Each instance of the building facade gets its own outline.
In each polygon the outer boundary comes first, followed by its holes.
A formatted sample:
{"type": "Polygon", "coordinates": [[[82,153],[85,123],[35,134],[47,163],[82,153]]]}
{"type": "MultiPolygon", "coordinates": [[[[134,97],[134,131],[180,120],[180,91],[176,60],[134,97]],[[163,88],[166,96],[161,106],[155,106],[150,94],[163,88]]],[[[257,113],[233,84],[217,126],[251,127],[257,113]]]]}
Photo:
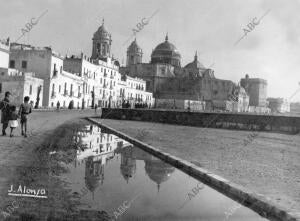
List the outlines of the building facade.
{"type": "Polygon", "coordinates": [[[248,74],[244,77],[246,78],[241,79],[240,83],[241,85],[246,91],[249,96],[249,104],[250,106],[259,107],[267,107],[267,81],[263,79],[255,78],[250,78],[248,74]]]}
{"type": "Polygon", "coordinates": [[[119,62],[111,56],[111,45],[112,41],[111,34],[105,29],[104,22],[93,35],[92,44],[92,53],[91,57],[86,56],[82,52],[80,56],[69,56],[63,57],[54,51],[49,47],[36,47],[28,45],[14,43],[10,44],[3,45],[3,50],[0,50],[0,58],[7,61],[0,63],[0,71],[7,73],[8,68],[15,69],[23,73],[28,72],[35,73],[35,76],[43,80],[42,101],[42,106],[47,107],[56,107],[59,103],[60,107],[69,108],[82,108],[98,106],[105,107],[121,107],[125,98],[121,95],[127,96],[129,90],[135,101],[152,103],[152,94],[146,91],[145,82],[141,79],[128,78],[128,82],[126,82],[122,88],[121,77],[119,70],[119,62]],[[134,87],[128,87],[129,81],[133,83],[134,87]],[[125,89],[127,93],[123,93],[125,89]]]}
{"type": "Polygon", "coordinates": [[[268,103],[268,107],[269,107],[272,113],[285,113],[290,112],[290,102],[289,104],[288,100],[281,98],[267,98],[268,103]]]}
{"type": "MultiPolygon", "coordinates": [[[[204,105],[206,110],[210,110],[219,109],[221,103],[222,109],[227,110],[227,102],[232,103],[230,98],[237,86],[233,81],[216,78],[213,70],[204,66],[199,60],[196,52],[193,61],[187,64],[183,67],[181,65],[181,56],[175,45],[170,42],[168,36],[166,36],[165,41],[157,45],[151,54],[151,59],[150,63],[142,63],[142,50],[135,39],[130,45],[127,50],[127,66],[119,68],[121,73],[127,75],[140,78],[146,81],[146,90],[153,93],[154,98],[161,103],[170,103],[169,100],[178,100],[177,103],[185,103],[182,101],[201,101],[196,109],[203,109],[204,105]]],[[[236,103],[233,103],[229,109],[239,111],[246,111],[248,106],[247,103],[247,92],[244,92],[236,103]]]]}
{"type": "Polygon", "coordinates": [[[9,69],[8,74],[0,76],[0,96],[3,97],[5,92],[8,91],[12,94],[10,102],[18,107],[22,103],[25,96],[29,96],[30,98],[29,102],[33,107],[38,108],[42,106],[43,98],[43,85],[44,83],[42,79],[36,78],[34,73],[28,73],[20,72],[17,70],[9,69]]]}
{"type": "Polygon", "coordinates": [[[129,76],[124,75],[118,83],[119,83],[119,95],[121,99],[123,104],[125,103],[129,103],[131,107],[134,107],[136,103],[137,104],[146,104],[147,107],[152,107],[154,103],[154,100],[151,92],[147,92],[146,89],[146,82],[143,80],[138,78],[134,78],[129,76]]]}

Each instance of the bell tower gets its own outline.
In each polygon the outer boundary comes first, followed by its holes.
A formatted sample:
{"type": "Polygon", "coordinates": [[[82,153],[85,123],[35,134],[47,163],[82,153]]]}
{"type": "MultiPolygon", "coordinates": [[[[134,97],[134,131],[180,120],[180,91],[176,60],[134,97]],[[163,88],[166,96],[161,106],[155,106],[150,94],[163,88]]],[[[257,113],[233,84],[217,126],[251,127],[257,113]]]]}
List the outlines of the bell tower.
{"type": "Polygon", "coordinates": [[[104,25],[104,18],[102,21],[102,24],[94,34],[93,39],[92,55],[91,58],[94,59],[103,59],[111,56],[111,46],[112,40],[111,35],[106,29],[104,25]]]}
{"type": "Polygon", "coordinates": [[[126,65],[127,67],[133,65],[140,63],[142,63],[142,57],[143,53],[141,48],[138,45],[136,39],[135,39],[128,48],[127,51],[127,58],[126,65]]]}

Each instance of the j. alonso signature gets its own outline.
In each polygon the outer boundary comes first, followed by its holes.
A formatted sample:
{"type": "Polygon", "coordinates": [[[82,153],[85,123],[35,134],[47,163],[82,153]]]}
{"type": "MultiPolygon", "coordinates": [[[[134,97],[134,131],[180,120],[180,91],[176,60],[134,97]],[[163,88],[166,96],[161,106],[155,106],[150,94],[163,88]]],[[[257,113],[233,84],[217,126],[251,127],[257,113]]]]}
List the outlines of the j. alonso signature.
{"type": "Polygon", "coordinates": [[[16,190],[12,184],[10,190],[8,190],[8,195],[13,196],[22,196],[26,197],[43,198],[49,198],[46,195],[46,190],[44,189],[35,189],[29,188],[25,186],[19,185],[19,186],[16,190]]]}

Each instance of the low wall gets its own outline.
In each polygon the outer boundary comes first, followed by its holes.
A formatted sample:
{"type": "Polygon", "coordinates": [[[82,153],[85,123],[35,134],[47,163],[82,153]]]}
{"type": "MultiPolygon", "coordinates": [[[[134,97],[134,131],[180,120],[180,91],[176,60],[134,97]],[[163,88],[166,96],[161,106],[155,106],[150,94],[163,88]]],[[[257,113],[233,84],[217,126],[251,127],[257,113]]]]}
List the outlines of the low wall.
{"type": "Polygon", "coordinates": [[[281,132],[295,134],[299,133],[300,129],[300,117],[292,116],[259,115],[255,114],[223,113],[201,112],[193,112],[173,110],[133,109],[115,109],[103,108],[102,113],[102,118],[125,120],[131,120],[155,122],[173,124],[201,127],[219,128],[230,129],[249,130],[266,131],[281,132]]]}

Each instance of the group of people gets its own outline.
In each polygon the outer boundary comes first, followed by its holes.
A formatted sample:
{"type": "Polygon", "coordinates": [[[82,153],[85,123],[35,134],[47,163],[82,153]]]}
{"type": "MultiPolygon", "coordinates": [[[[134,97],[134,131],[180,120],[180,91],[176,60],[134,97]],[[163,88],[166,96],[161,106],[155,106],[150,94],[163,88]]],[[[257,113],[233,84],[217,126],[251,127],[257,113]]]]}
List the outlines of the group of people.
{"type": "Polygon", "coordinates": [[[21,104],[18,112],[17,113],[17,108],[16,106],[11,104],[10,101],[11,93],[7,91],[6,93],[5,91],[5,98],[1,101],[0,102],[1,118],[2,128],[2,135],[5,136],[7,135],[6,132],[7,127],[10,127],[10,137],[14,137],[13,131],[19,126],[18,119],[20,119],[21,125],[21,135],[25,137],[27,137],[27,124],[28,116],[32,111],[32,105],[29,103],[30,97],[26,96],[24,98],[24,103],[21,104]]]}
{"type": "MultiPolygon", "coordinates": [[[[134,108],[148,108],[149,107],[147,103],[135,103],[134,106],[134,108]]],[[[131,105],[128,100],[126,103],[125,100],[122,104],[122,108],[131,108],[131,105]]]]}

